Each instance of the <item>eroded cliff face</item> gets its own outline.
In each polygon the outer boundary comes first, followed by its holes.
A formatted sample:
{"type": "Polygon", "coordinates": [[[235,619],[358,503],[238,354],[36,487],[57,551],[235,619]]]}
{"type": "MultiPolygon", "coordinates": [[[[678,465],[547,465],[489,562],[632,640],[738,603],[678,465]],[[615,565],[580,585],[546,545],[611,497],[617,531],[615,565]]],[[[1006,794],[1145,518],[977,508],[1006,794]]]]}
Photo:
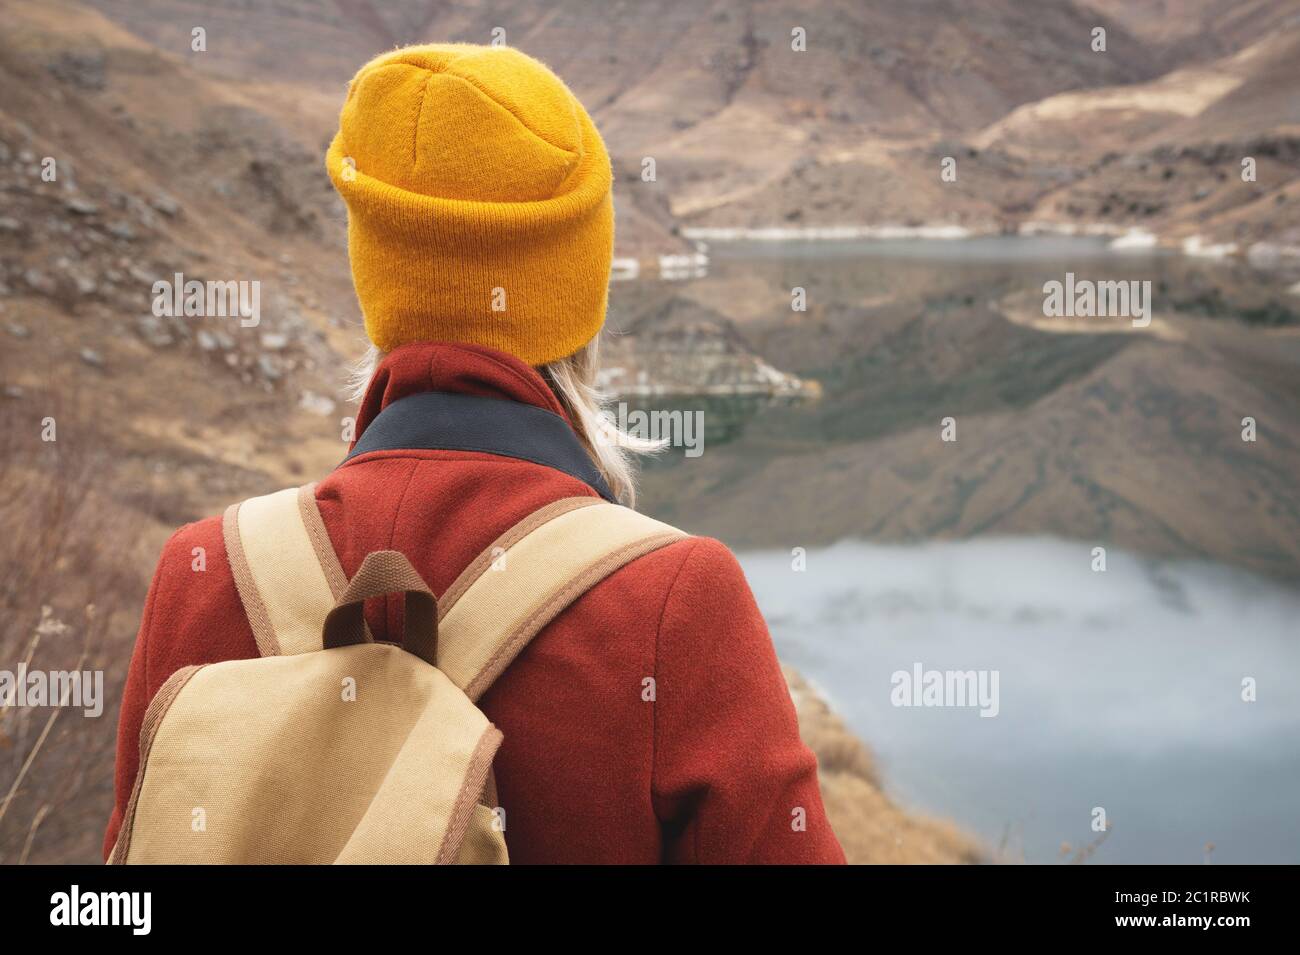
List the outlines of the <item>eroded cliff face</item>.
{"type": "Polygon", "coordinates": [[[682,298],[673,298],[664,305],[634,321],[623,334],[608,337],[604,344],[600,384],[607,392],[624,397],[720,397],[808,399],[818,395],[817,383],[775,368],[754,351],[729,319],[682,298]]]}

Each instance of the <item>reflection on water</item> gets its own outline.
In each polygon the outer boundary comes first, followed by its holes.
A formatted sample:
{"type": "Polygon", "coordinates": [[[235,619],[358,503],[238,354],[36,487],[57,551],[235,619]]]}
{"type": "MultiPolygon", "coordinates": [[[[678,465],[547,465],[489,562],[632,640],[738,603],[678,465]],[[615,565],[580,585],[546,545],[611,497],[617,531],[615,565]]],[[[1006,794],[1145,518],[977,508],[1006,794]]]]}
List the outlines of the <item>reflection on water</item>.
{"type": "MultiPolygon", "coordinates": [[[[740,260],[751,262],[774,259],[827,261],[849,259],[859,262],[905,259],[931,264],[962,262],[1012,264],[1046,260],[1069,260],[1073,262],[1099,258],[1114,260],[1118,256],[1109,249],[1109,240],[1103,238],[1046,235],[1033,237],[989,236],[943,241],[916,239],[837,241],[735,242],[715,246],[711,251],[715,261],[740,260]]],[[[1162,252],[1151,249],[1124,255],[1134,261],[1168,256],[1162,252]]]]}
{"type": "Polygon", "coordinates": [[[741,557],[782,658],[811,678],[880,757],[889,787],[904,803],[951,817],[978,832],[991,847],[1007,839],[1009,853],[1037,863],[1056,860],[1063,841],[1077,848],[1096,838],[1090,827],[1093,807],[1103,807],[1114,829],[1093,858],[1098,862],[1200,862],[1209,841],[1214,862],[1300,862],[1300,695],[1299,590],[1209,563],[1156,563],[1111,550],[1105,574],[1091,571],[1089,545],[1042,538],[939,543],[900,548],[847,542],[809,553],[806,572],[794,572],[787,552],[754,552],[741,557]],[[995,718],[981,718],[976,709],[893,707],[890,675],[918,664],[929,670],[999,670],[1000,711],[995,718]],[[1242,680],[1257,680],[1257,701],[1242,702],[1242,680]]]}
{"type": "Polygon", "coordinates": [[[1260,325],[1296,324],[1300,319],[1300,308],[1278,275],[1233,258],[1219,260],[1191,257],[1156,248],[1113,251],[1104,238],[1055,236],[1024,237],[996,236],[954,241],[909,240],[834,242],[771,242],[729,243],[714,249],[711,273],[715,281],[737,269],[771,272],[780,262],[783,278],[828,285],[837,294],[876,290],[927,296],[942,288],[964,284],[973,278],[988,288],[1020,290],[1041,295],[1043,281],[1060,278],[1066,270],[1107,279],[1150,279],[1155,287],[1159,307],[1212,317],[1229,317],[1260,325]]]}
{"type": "MultiPolygon", "coordinates": [[[[715,247],[709,277],[694,282],[618,291],[615,310],[623,324],[689,308],[727,318],[766,362],[820,384],[818,402],[715,402],[705,411],[711,451],[688,464],[671,455],[647,473],[644,501],[657,514],[744,547],[825,544],[844,536],[900,541],[991,533],[1099,538],[1153,554],[1211,558],[1300,579],[1300,318],[1284,281],[1240,263],[1209,262],[1156,252],[1111,254],[1100,240],[1048,237],[936,242],[758,244],[715,247]],[[1085,280],[1152,282],[1155,320],[1139,332],[1126,317],[1043,321],[1043,283],[1061,280],[1068,271],[1085,280]],[[942,448],[936,440],[942,420],[960,421],[959,440],[942,448]],[[1245,416],[1253,416],[1265,437],[1246,447],[1240,437],[1245,416]],[[806,290],[807,312],[791,311],[791,288],[806,290]],[[780,499],[772,520],[752,521],[755,510],[780,499]]],[[[668,407],[699,406],[679,399],[663,399],[668,407]]]]}
{"type": "MultiPolygon", "coordinates": [[[[757,443],[774,445],[774,453],[792,453],[794,441],[812,449],[829,442],[886,436],[959,410],[966,415],[1026,406],[1085,375],[1128,346],[1153,344],[1152,337],[1126,334],[1127,319],[1095,322],[1084,335],[1047,334],[1010,323],[1002,315],[1011,305],[1032,312],[1041,310],[1044,283],[1073,272],[1081,279],[1151,282],[1156,315],[1240,321],[1244,330],[1300,324],[1300,302],[1277,277],[1239,262],[1213,262],[1155,250],[1114,253],[1103,238],[1049,237],[990,237],[958,241],[752,242],[714,246],[707,278],[659,288],[650,298],[687,297],[700,308],[730,318],[757,352],[777,367],[817,380],[825,389],[824,401],[813,403],[710,399],[715,441],[733,441],[748,431],[748,420],[763,411],[757,443]],[[790,289],[806,290],[808,312],[791,312],[790,289]]],[[[612,325],[622,327],[647,310],[645,287],[627,282],[614,288],[612,325]]],[[[1300,360],[1300,350],[1292,340],[1280,344],[1300,360]]],[[[672,398],[671,407],[703,406],[672,398]]]]}
{"type": "Polygon", "coordinates": [[[1102,240],[1043,237],[944,242],[760,243],[714,246],[708,278],[667,289],[617,289],[614,313],[643,315],[682,298],[734,321],[749,343],[774,366],[821,382],[825,397],[816,403],[709,404],[714,426],[702,458],[669,457],[647,471],[643,501],[650,513],[748,552],[743,560],[783,658],[819,683],[884,763],[884,777],[902,801],[946,815],[1033,861],[1053,861],[1064,841],[1077,849],[1092,841],[1091,810],[1103,806],[1114,828],[1094,860],[1200,862],[1207,842],[1220,862],[1300,862],[1300,591],[1235,567],[1300,578],[1300,340],[1296,302],[1279,280],[1238,263],[1209,262],[1155,252],[1113,255],[1102,240]],[[1152,281],[1159,334],[1103,325],[1068,334],[1034,327],[1044,284],[1068,271],[1090,279],[1152,281]],[[891,673],[923,668],[1000,671],[1000,714],[987,720],[970,710],[894,708],[889,701],[891,673]],[[1268,423],[1265,440],[1245,446],[1238,433],[1245,413],[1268,423]],[[945,447],[937,438],[945,415],[961,420],[960,440],[945,447]],[[790,571],[790,548],[818,546],[803,574],[790,571]],[[1110,548],[1108,572],[1092,573],[1090,550],[1098,543],[1110,548]],[[791,313],[790,289],[807,289],[808,312],[791,313]],[[1241,702],[1241,682],[1258,680],[1258,702],[1241,702]],[[1180,558],[1157,564],[1128,551],[1180,558]]]}

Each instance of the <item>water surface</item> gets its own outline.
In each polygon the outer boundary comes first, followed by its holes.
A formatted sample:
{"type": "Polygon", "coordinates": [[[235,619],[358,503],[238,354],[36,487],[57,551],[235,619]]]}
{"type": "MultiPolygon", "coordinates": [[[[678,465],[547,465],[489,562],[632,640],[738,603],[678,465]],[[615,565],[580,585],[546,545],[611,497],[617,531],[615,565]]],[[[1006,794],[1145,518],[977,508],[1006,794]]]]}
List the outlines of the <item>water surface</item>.
{"type": "Polygon", "coordinates": [[[742,562],[773,634],[779,655],[811,679],[878,755],[889,790],[905,804],[958,820],[1014,861],[1055,862],[1063,842],[1077,849],[1097,838],[1091,827],[1093,807],[1103,807],[1113,828],[1092,861],[1200,863],[1210,842],[1213,862],[1300,863],[1300,641],[1300,592],[1283,585],[1214,564],[1151,561],[1111,550],[1105,574],[1093,572],[1085,544],[1049,539],[989,539],[902,547],[846,542],[808,554],[806,572],[792,572],[789,553],[742,554],[742,562]],[[920,662],[926,670],[998,670],[998,715],[984,719],[978,709],[897,707],[891,704],[891,674],[920,662]],[[1243,679],[1256,680],[1256,702],[1243,701],[1243,679]]]}
{"type": "MultiPolygon", "coordinates": [[[[714,245],[707,277],[655,295],[684,297],[731,321],[772,365],[822,382],[824,399],[809,404],[674,400],[669,406],[705,410],[707,444],[701,459],[670,455],[645,473],[648,510],[690,530],[717,535],[738,549],[782,657],[817,683],[881,760],[888,788],[904,804],[952,818],[1010,859],[1051,862],[1094,841],[1092,810],[1103,807],[1113,828],[1092,857],[1095,862],[1203,862],[1244,862],[1300,862],[1300,566],[1290,528],[1299,534],[1300,338],[1284,333],[1300,319],[1281,279],[1239,263],[1198,260],[1154,250],[1113,254],[1104,239],[1041,237],[952,241],[758,242],[714,245]],[[1011,306],[1041,307],[1043,285],[1068,271],[1081,278],[1151,280],[1157,314],[1189,330],[1187,338],[1158,338],[1104,325],[1060,335],[1008,321],[1011,306]],[[891,674],[923,668],[999,672],[1000,714],[982,719],[974,709],[903,708],[890,705],[891,674]],[[939,420],[952,413],[964,422],[1003,421],[973,442],[939,449],[939,420]],[[1269,442],[1244,449],[1235,432],[1244,405],[1269,419],[1269,442]],[[792,315],[789,296],[795,286],[807,289],[809,312],[792,315]],[[806,572],[791,571],[792,547],[810,547],[806,572]],[[1108,547],[1107,571],[1093,572],[1091,547],[1108,547]],[[1245,678],[1257,680],[1257,701],[1241,699],[1245,678]]],[[[615,288],[615,313],[635,295],[615,288]]]]}

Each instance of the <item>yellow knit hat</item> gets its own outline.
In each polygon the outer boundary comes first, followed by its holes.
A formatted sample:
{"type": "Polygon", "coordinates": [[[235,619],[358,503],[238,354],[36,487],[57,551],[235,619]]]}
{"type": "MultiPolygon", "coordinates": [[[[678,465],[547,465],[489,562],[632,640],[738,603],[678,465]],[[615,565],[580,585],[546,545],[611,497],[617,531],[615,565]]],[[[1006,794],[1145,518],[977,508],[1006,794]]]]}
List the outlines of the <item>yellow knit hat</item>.
{"type": "Polygon", "coordinates": [[[536,60],[511,48],[441,43],[398,49],[368,62],[353,78],[326,161],[328,173],[349,209],[348,240],[353,279],[370,341],[385,351],[413,341],[440,340],[480,344],[506,351],[535,366],[572,354],[597,335],[605,317],[613,240],[610,162],[600,135],[583,107],[558,77],[536,60]]]}

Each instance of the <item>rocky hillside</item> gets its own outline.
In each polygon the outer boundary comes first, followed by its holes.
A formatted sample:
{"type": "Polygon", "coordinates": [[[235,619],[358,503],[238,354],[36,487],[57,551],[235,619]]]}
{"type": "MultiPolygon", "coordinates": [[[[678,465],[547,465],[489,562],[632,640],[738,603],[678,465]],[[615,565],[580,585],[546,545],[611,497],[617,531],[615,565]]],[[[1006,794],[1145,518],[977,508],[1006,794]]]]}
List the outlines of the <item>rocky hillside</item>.
{"type": "Polygon", "coordinates": [[[188,57],[196,70],[239,87],[257,76],[264,96],[294,103],[294,123],[324,138],[334,116],[335,92],[367,56],[398,44],[436,39],[488,42],[496,35],[553,65],[588,104],[610,144],[619,172],[620,253],[644,257],[679,249],[678,229],[938,222],[995,230],[1038,219],[1066,223],[1084,216],[1186,236],[1199,229],[1215,242],[1264,238],[1294,244],[1296,161],[1299,0],[1160,0],[1139,4],[1105,0],[994,0],[973,5],[951,0],[826,0],[792,7],[777,0],[688,4],[665,0],[611,6],[602,0],[523,5],[496,0],[450,7],[433,1],[303,0],[211,6],[194,0],[93,0],[104,14],[159,49],[185,56],[190,28],[203,24],[213,39],[206,54],[188,57]],[[1236,165],[1244,153],[1262,162],[1257,185],[1242,189],[1236,165]],[[938,165],[947,157],[957,160],[957,181],[942,182],[938,165]],[[1105,52],[1090,48],[1095,28],[1106,30],[1105,52]],[[641,177],[646,158],[655,159],[654,182],[641,177]]]}
{"type": "Polygon", "coordinates": [[[1170,237],[1205,236],[1211,241],[1238,243],[1242,249],[1258,241],[1300,246],[1300,41],[1300,11],[1293,25],[1226,56],[1204,64],[1181,68],[1151,82],[1062,94],[1020,107],[968,140],[979,155],[995,154],[1025,165],[1040,165],[1055,171],[1058,181],[1018,200],[1026,206],[1024,220],[1055,222],[1104,222],[1139,227],[1170,237]],[[1242,160],[1253,159],[1255,181],[1242,182],[1242,160]]]}
{"type": "Polygon", "coordinates": [[[278,451],[266,464],[278,477],[295,468],[319,468],[342,450],[335,398],[341,376],[337,357],[358,347],[346,272],[337,267],[343,251],[337,229],[324,230],[323,189],[302,189],[279,171],[291,163],[315,161],[294,139],[279,136],[241,94],[199,76],[85,9],[54,4],[7,5],[0,12],[0,71],[7,94],[0,108],[0,185],[5,199],[0,228],[0,307],[5,345],[3,369],[9,412],[32,416],[69,389],[94,394],[97,413],[123,423],[103,435],[125,466],[148,473],[151,455],[180,455],[188,464],[177,477],[208,497],[189,501],[190,517],[232,492],[231,475],[259,468],[261,450],[278,451]],[[258,282],[258,315],[193,322],[156,306],[155,283],[183,281],[258,282]],[[291,435],[292,461],[277,453],[291,435]],[[181,420],[177,406],[200,412],[181,420]]]}
{"type": "Polygon", "coordinates": [[[341,357],[357,348],[358,331],[327,303],[350,300],[339,235],[324,229],[324,192],[279,175],[283,163],[318,160],[250,104],[255,98],[206,79],[84,7],[58,3],[6,3],[0,11],[0,316],[0,455],[3,625],[0,652],[8,667],[26,658],[35,666],[103,668],[107,709],[100,719],[84,719],[6,708],[0,719],[0,774],[4,789],[23,779],[0,815],[0,858],[9,861],[95,861],[111,794],[116,707],[149,575],[164,538],[177,527],[255,492],[305,481],[342,457],[341,357]],[[256,325],[234,317],[195,321],[155,310],[155,282],[174,282],[178,272],[187,281],[258,281],[260,286],[256,325]]]}

